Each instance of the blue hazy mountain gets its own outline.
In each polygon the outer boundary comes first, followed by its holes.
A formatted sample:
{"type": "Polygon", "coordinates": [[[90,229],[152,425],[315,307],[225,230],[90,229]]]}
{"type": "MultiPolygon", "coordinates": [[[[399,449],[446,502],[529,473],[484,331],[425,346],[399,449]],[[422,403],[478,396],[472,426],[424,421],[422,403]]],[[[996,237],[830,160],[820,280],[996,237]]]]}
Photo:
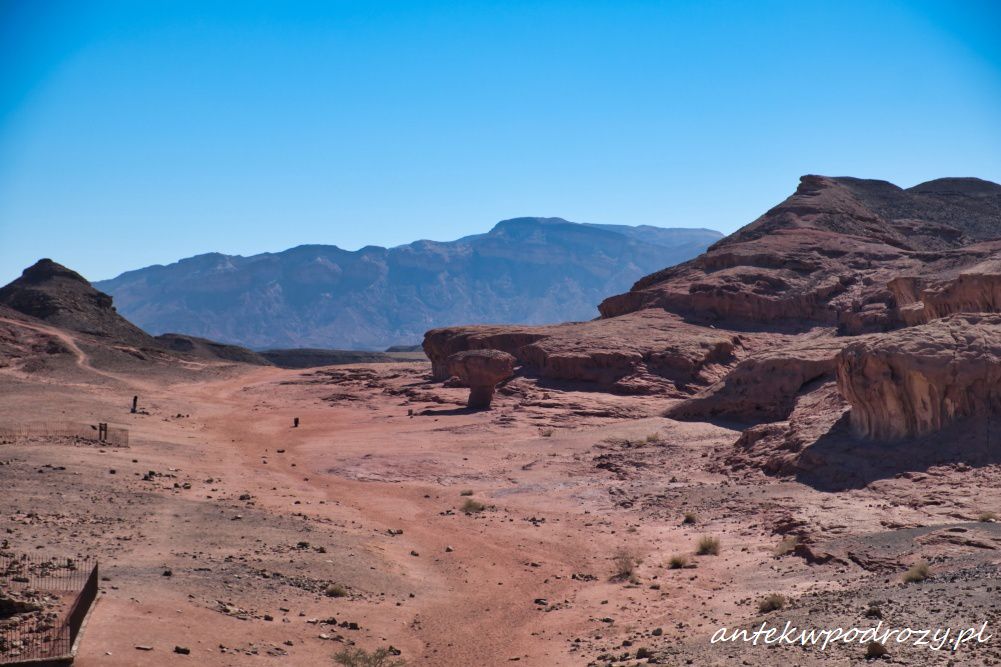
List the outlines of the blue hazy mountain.
{"type": "Polygon", "coordinates": [[[329,245],[303,245],[279,252],[246,257],[211,253],[131,271],[94,285],[112,296],[119,313],[152,334],[176,332],[257,348],[300,347],[379,349],[392,345],[417,343],[429,328],[462,323],[546,323],[590,319],[598,315],[595,305],[608,296],[625,291],[640,277],[697,256],[723,235],[712,230],[572,223],[558,218],[518,218],[500,222],[488,232],[448,242],[423,240],[392,248],[368,246],[352,252],[329,245]]]}

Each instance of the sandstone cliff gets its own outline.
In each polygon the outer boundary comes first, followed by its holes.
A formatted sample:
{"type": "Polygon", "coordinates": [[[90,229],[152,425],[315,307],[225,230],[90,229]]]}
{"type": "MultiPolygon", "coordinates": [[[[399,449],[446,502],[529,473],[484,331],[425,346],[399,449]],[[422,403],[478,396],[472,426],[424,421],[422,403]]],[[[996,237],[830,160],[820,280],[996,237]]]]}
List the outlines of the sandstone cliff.
{"type": "Polygon", "coordinates": [[[770,458],[772,470],[792,470],[817,456],[808,446],[849,411],[856,438],[902,439],[934,431],[951,422],[996,411],[995,378],[976,365],[997,364],[994,348],[986,346],[1001,308],[1001,185],[970,178],[937,179],[905,190],[883,181],[805,175],[794,195],[696,258],[645,277],[628,292],[603,300],[598,320],[543,327],[454,327],[427,332],[424,347],[440,380],[446,373],[444,361],[450,353],[466,349],[497,348],[515,355],[523,375],[583,383],[611,391],[656,393],[683,399],[667,411],[674,418],[739,420],[753,423],[738,448],[760,461],[770,458]],[[760,453],[771,448],[786,452],[778,459],[760,453]]]}
{"type": "Polygon", "coordinates": [[[837,362],[838,388],[851,406],[851,424],[859,435],[883,440],[892,440],[918,436],[941,430],[950,423],[966,417],[996,414],[1001,406],[1001,314],[955,315],[918,326],[851,343],[839,354],[837,362]]]}

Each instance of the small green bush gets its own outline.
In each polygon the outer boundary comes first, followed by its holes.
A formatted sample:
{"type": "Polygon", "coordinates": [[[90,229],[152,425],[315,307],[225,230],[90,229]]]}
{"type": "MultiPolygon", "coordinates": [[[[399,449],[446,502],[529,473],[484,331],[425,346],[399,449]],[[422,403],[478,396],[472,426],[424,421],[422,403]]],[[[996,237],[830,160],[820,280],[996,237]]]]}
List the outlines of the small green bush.
{"type": "Polygon", "coordinates": [[[325,588],[324,592],[327,597],[333,597],[337,598],[346,597],[348,593],[347,589],[343,586],[339,584],[335,584],[331,583],[325,588]]]}

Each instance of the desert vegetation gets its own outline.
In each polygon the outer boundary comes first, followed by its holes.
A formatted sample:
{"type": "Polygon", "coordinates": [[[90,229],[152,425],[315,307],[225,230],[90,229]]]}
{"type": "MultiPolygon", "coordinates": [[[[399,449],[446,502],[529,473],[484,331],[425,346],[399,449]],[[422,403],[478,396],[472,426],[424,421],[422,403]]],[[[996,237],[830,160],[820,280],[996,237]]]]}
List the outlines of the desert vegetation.
{"type": "Polygon", "coordinates": [[[758,605],[758,611],[761,613],[766,613],[782,609],[786,603],[786,598],[782,595],[776,593],[772,593],[763,598],[758,605]]]}
{"type": "Polygon", "coordinates": [[[915,583],[925,581],[930,575],[930,566],[926,561],[920,560],[913,564],[903,575],[903,581],[907,583],[915,583]]]}
{"type": "Polygon", "coordinates": [[[380,648],[370,652],[360,648],[347,648],[334,655],[334,662],[343,667],[406,667],[406,661],[397,658],[391,650],[386,648],[380,648]]]}
{"type": "Polygon", "coordinates": [[[461,511],[467,514],[473,514],[482,512],[488,507],[484,503],[474,499],[470,498],[464,501],[461,507],[461,511]]]}
{"type": "Polygon", "coordinates": [[[720,551],[720,538],[713,536],[705,535],[700,538],[696,547],[696,555],[718,555],[720,551]]]}

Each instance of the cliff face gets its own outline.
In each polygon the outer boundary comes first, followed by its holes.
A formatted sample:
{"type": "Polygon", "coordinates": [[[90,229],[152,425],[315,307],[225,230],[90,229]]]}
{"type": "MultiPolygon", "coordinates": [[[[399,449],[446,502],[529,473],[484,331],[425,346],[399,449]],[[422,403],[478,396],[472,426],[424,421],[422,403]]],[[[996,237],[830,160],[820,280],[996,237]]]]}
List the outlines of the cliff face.
{"type": "Polygon", "coordinates": [[[850,415],[851,425],[859,435],[880,440],[896,440],[920,436],[939,431],[952,423],[967,417],[997,414],[1001,405],[1001,314],[955,315],[918,326],[851,343],[839,354],[837,361],[837,378],[839,390],[851,406],[850,415]]]}
{"type": "MultiPolygon", "coordinates": [[[[789,456],[836,422],[847,408],[857,436],[895,440],[932,432],[956,420],[997,410],[991,376],[977,375],[977,363],[996,363],[992,347],[985,348],[1001,306],[1001,185],[969,178],[944,178],[906,189],[881,181],[805,175],[794,195],[696,258],[640,279],[630,291],[602,301],[600,320],[545,327],[455,327],[427,332],[424,347],[441,377],[447,352],[470,347],[498,347],[516,356],[525,374],[589,383],[615,391],[639,390],[689,399],[672,407],[668,415],[688,419],[735,419],[758,424],[743,438],[748,451],[777,446],[789,456]]],[[[787,460],[773,469],[796,467],[787,460]]]]}

